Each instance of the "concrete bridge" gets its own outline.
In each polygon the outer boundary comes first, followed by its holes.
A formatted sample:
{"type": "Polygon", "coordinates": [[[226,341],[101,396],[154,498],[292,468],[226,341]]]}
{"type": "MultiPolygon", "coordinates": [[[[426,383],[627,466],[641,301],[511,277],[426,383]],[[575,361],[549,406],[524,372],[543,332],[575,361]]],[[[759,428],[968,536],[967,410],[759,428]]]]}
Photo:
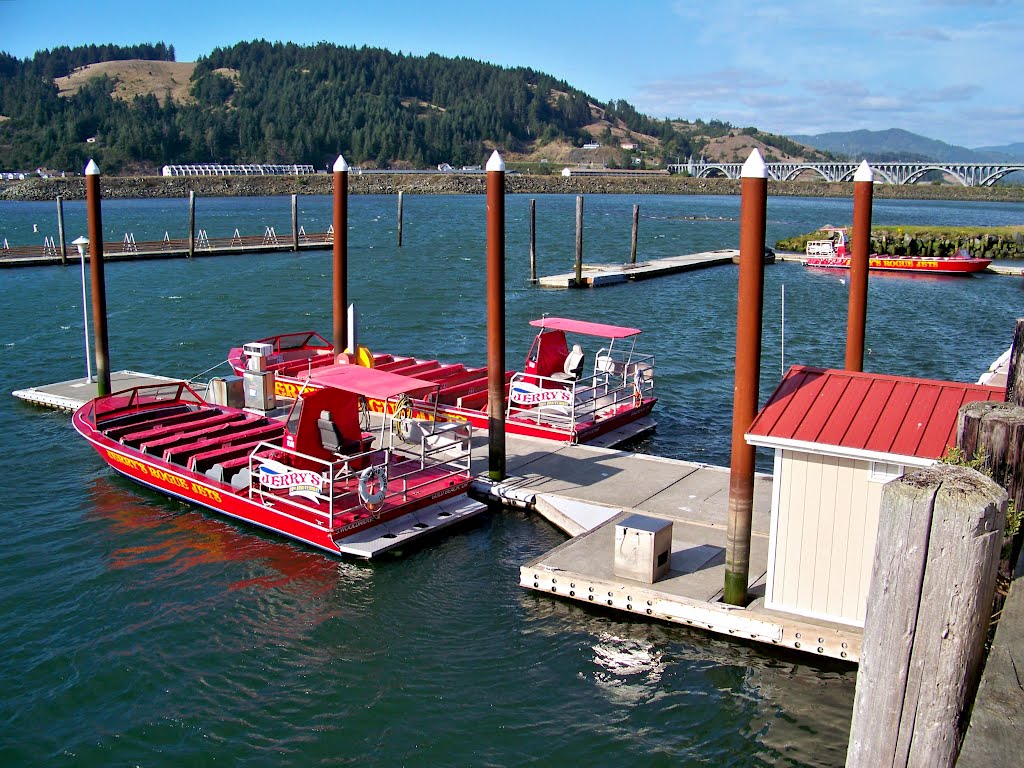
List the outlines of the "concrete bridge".
{"type": "MultiPolygon", "coordinates": [[[[964,186],[990,186],[1003,177],[1016,171],[1024,171],[1024,164],[988,163],[925,162],[909,163],[891,162],[887,163],[870,163],[876,180],[893,184],[914,184],[930,171],[939,171],[956,179],[964,186]]],[[[810,162],[783,162],[779,163],[766,163],[770,179],[782,181],[792,180],[805,171],[811,171],[820,175],[825,182],[851,182],[860,162],[848,162],[814,163],[810,162]]],[[[710,163],[691,160],[686,163],[668,164],[668,170],[673,173],[687,172],[695,178],[706,178],[720,176],[732,179],[740,179],[742,163],[710,163]]]]}

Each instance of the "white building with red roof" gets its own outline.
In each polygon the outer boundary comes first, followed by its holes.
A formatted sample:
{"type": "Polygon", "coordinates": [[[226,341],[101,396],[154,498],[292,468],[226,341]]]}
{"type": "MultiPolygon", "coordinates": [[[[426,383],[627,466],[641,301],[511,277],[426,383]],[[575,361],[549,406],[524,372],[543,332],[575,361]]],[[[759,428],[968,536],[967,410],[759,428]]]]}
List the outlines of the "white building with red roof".
{"type": "Polygon", "coordinates": [[[997,387],[798,366],[791,368],[745,434],[748,444],[775,449],[765,608],[863,627],[881,505],[882,485],[911,469],[935,464],[955,442],[959,407],[980,400],[1004,401],[1005,389],[997,387]]]}

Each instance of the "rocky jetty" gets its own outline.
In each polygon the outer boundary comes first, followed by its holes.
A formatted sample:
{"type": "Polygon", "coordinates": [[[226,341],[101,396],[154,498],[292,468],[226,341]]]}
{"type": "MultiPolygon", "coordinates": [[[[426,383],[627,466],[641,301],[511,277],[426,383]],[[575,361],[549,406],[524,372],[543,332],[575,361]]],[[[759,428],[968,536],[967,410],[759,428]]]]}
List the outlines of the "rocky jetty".
{"type": "MultiPolygon", "coordinates": [[[[235,196],[269,196],[294,194],[329,195],[332,191],[332,175],[322,173],[308,176],[220,177],[102,177],[101,182],[102,195],[107,199],[187,197],[189,190],[206,197],[235,196]]],[[[506,177],[506,190],[513,194],[636,194],[737,195],[740,190],[740,181],[719,178],[699,179],[684,176],[618,177],[564,177],[560,175],[532,175],[509,173],[506,177]]],[[[351,194],[395,194],[400,191],[410,194],[484,194],[485,174],[418,174],[382,173],[362,174],[352,172],[349,186],[351,194]]],[[[938,199],[996,201],[1024,201],[1024,186],[968,187],[945,185],[914,185],[900,186],[879,184],[875,186],[874,197],[886,199],[938,199]]],[[[60,195],[68,200],[84,198],[84,178],[72,177],[0,182],[0,200],[49,201],[60,195]]],[[[768,195],[852,198],[853,183],[785,182],[769,181],[768,195]]]]}

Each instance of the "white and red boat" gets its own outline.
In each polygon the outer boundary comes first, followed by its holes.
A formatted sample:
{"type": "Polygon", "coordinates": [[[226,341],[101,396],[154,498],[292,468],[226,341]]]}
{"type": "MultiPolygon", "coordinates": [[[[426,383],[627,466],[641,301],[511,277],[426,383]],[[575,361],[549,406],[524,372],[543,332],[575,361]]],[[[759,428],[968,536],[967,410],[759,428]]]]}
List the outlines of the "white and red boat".
{"type": "MultiPolygon", "coordinates": [[[[881,254],[874,254],[869,257],[869,270],[886,271],[954,275],[972,274],[985,270],[992,260],[972,257],[966,251],[962,250],[951,256],[939,257],[893,256],[881,254]]],[[[831,239],[807,241],[805,266],[812,267],[850,269],[851,259],[846,231],[840,229],[835,231],[831,239]]]]}
{"type": "MultiPolygon", "coordinates": [[[[585,443],[628,425],[650,431],[654,427],[648,418],[657,400],[654,396],[654,355],[637,353],[635,345],[640,329],[551,317],[530,321],[538,329],[522,372],[506,372],[506,432],[572,443],[585,443]]],[[[253,368],[274,373],[274,393],[287,399],[312,388],[333,387],[335,374],[353,363],[402,376],[413,376],[436,386],[424,396],[387,404],[379,398],[366,398],[367,410],[379,413],[396,408],[401,425],[410,420],[467,422],[485,431],[488,427],[487,402],[488,376],[486,368],[370,352],[361,346],[355,354],[335,355],[331,343],[312,330],[269,337],[230,350],[228,361],[238,376],[253,368]]]]}
{"type": "Polygon", "coordinates": [[[472,425],[452,424],[412,441],[398,439],[389,418],[380,419],[380,434],[364,431],[359,420],[359,398],[374,398],[386,403],[400,396],[425,397],[433,383],[357,366],[336,372],[331,386],[302,391],[288,406],[270,412],[208,403],[184,382],[141,386],[94,399],[75,411],[73,425],[115,471],[157,491],[284,535],[331,553],[369,557],[484,509],[464,496],[471,480],[472,425]]]}

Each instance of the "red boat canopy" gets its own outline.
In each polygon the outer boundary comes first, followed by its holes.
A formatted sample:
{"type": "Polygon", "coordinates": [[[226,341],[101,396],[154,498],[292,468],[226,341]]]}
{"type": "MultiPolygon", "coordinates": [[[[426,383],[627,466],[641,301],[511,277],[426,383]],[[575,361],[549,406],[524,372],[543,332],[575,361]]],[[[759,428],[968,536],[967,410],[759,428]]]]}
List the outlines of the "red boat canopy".
{"type": "Polygon", "coordinates": [[[432,382],[391,372],[368,368],[354,364],[338,364],[312,370],[309,381],[323,387],[331,387],[344,390],[368,397],[383,400],[403,394],[418,396],[434,390],[438,385],[432,382]]]}
{"type": "Polygon", "coordinates": [[[640,329],[554,317],[548,317],[542,319],[530,321],[530,325],[546,329],[551,329],[591,336],[616,339],[626,338],[640,334],[640,329]]]}

